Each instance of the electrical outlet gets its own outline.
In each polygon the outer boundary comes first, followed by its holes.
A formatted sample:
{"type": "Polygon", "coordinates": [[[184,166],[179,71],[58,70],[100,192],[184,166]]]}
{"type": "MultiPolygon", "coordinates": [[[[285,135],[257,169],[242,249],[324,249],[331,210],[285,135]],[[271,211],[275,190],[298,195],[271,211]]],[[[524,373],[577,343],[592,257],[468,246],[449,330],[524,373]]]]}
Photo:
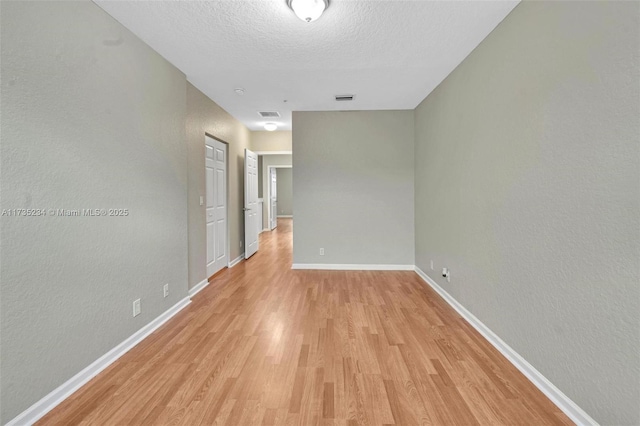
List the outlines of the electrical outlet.
{"type": "Polygon", "coordinates": [[[446,278],[447,282],[450,282],[451,276],[450,270],[449,269],[445,267],[442,271],[442,276],[446,278]]]}
{"type": "Polygon", "coordinates": [[[319,250],[319,254],[322,256],[324,256],[324,248],[320,248],[319,250]]]}
{"type": "Polygon", "coordinates": [[[138,316],[141,312],[141,301],[142,300],[138,299],[134,301],[133,302],[133,317],[134,317],[138,316]]]}
{"type": "Polygon", "coordinates": [[[430,262],[430,269],[433,270],[434,270],[434,263],[432,259],[430,262]]]}
{"type": "Polygon", "coordinates": [[[168,297],[169,293],[169,285],[168,283],[164,285],[163,289],[163,293],[165,298],[168,297]]]}
{"type": "Polygon", "coordinates": [[[204,197],[202,196],[199,197],[199,202],[200,206],[203,206],[204,204],[204,197]]]}

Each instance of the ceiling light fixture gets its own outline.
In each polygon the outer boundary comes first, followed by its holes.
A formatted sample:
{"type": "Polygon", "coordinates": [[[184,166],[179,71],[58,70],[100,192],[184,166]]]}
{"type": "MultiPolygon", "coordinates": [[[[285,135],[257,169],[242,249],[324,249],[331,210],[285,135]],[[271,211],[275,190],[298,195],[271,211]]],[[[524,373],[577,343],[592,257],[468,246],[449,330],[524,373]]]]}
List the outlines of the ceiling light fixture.
{"type": "Polygon", "coordinates": [[[245,90],[242,88],[236,88],[235,90],[234,88],[235,93],[241,96],[244,94],[245,90]]]}
{"type": "Polygon", "coordinates": [[[329,5],[329,0],[287,0],[288,5],[300,19],[306,22],[311,22],[318,19],[329,5]]]}
{"type": "Polygon", "coordinates": [[[277,130],[277,124],[275,123],[267,123],[264,125],[264,129],[268,131],[273,131],[277,130]]]}

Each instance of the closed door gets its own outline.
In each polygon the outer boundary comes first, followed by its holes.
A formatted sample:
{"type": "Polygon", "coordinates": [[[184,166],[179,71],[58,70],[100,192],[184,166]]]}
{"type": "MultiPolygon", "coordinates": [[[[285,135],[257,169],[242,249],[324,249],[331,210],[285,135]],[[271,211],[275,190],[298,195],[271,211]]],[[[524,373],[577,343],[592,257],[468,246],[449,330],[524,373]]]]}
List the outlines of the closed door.
{"type": "Polygon", "coordinates": [[[245,233],[245,259],[247,259],[255,253],[259,249],[258,234],[258,222],[257,224],[258,214],[258,158],[255,153],[245,148],[245,159],[244,182],[245,180],[244,201],[245,233]]]}
{"type": "Polygon", "coordinates": [[[277,170],[274,168],[270,168],[270,212],[271,210],[270,218],[271,220],[270,227],[271,231],[277,227],[277,170]]]}
{"type": "Polygon", "coordinates": [[[228,265],[227,236],[227,145],[212,138],[206,136],[205,145],[206,204],[207,273],[209,277],[228,265]]]}

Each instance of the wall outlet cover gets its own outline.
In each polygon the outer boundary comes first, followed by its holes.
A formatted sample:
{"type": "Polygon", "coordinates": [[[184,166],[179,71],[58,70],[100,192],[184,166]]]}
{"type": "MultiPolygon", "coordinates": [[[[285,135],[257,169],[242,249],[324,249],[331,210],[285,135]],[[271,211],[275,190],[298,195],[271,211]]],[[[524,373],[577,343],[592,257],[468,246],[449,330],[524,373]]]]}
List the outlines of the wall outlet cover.
{"type": "Polygon", "coordinates": [[[137,300],[133,301],[133,317],[134,317],[138,316],[141,312],[141,300],[139,299],[135,299],[137,300]]]}

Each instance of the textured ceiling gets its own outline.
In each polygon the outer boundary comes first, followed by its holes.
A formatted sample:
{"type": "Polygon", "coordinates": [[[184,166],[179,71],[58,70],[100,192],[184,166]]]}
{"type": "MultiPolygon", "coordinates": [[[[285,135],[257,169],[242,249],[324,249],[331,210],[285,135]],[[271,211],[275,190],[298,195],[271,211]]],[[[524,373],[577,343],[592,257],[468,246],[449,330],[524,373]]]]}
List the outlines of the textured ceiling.
{"type": "Polygon", "coordinates": [[[413,109],[477,46],[516,5],[518,1],[356,1],[334,0],[321,18],[311,24],[300,21],[286,5],[286,0],[222,1],[124,1],[94,0],[97,4],[185,73],[190,82],[252,130],[261,129],[265,121],[275,121],[284,129],[291,129],[291,110],[336,110],[413,109]],[[256,111],[277,110],[283,115],[279,120],[264,120],[256,111]],[[356,94],[353,102],[335,102],[335,94],[356,94]],[[246,90],[242,97],[233,91],[239,86],[246,90]]]}

